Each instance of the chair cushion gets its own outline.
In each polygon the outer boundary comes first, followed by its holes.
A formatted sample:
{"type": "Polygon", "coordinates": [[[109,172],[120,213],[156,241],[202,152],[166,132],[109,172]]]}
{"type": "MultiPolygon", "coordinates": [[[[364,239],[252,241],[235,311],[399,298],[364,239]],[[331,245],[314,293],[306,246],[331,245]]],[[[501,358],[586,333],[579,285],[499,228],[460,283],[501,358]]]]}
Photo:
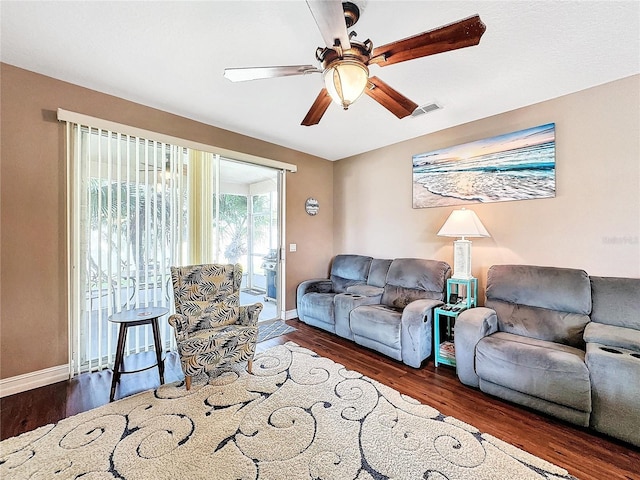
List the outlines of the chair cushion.
{"type": "Polygon", "coordinates": [[[231,325],[237,322],[239,317],[239,292],[234,292],[221,301],[191,301],[183,302],[182,309],[184,313],[188,318],[190,327],[194,330],[208,329],[227,325],[231,325]]]}
{"type": "Polygon", "coordinates": [[[589,278],[585,271],[576,269],[523,265],[494,265],[488,270],[485,306],[496,311],[499,330],[506,332],[552,342],[561,343],[575,347],[584,348],[583,331],[590,319],[588,315],[591,311],[591,288],[589,278]]]}
{"type": "Polygon", "coordinates": [[[401,311],[384,305],[366,305],[357,307],[351,311],[350,318],[350,326],[354,336],[364,337],[393,348],[397,350],[401,350],[401,311]]]}
{"type": "Polygon", "coordinates": [[[385,259],[373,259],[371,262],[369,273],[367,280],[367,284],[376,287],[384,287],[388,271],[391,264],[393,260],[385,259]]]}
{"type": "Polygon", "coordinates": [[[585,412],[591,411],[591,392],[589,372],[584,361],[584,351],[569,346],[502,332],[498,332],[480,340],[476,347],[476,372],[481,379],[526,394],[585,412]]]}
{"type": "Polygon", "coordinates": [[[240,264],[203,264],[178,267],[171,267],[172,278],[176,308],[178,313],[187,314],[181,310],[183,302],[192,301],[220,301],[233,292],[239,290],[242,277],[242,269],[240,264]]]}
{"type": "Polygon", "coordinates": [[[569,345],[578,348],[584,348],[584,341],[583,337],[585,326],[591,321],[587,314],[571,313],[519,304],[509,303],[498,300],[487,300],[485,306],[495,311],[498,319],[498,327],[500,331],[547,341],[569,345]]]}
{"type": "Polygon", "coordinates": [[[198,365],[201,369],[207,367],[217,367],[224,363],[232,363],[236,361],[242,361],[252,357],[255,347],[255,341],[258,329],[254,326],[229,325],[222,327],[197,331],[188,338],[177,345],[182,360],[191,365],[190,371],[194,372],[198,370],[198,365]]]}
{"type": "Polygon", "coordinates": [[[330,278],[333,286],[333,291],[337,293],[345,293],[347,288],[352,285],[361,284],[366,283],[371,263],[372,257],[357,255],[337,255],[334,259],[331,270],[330,278]]]}
{"type": "Polygon", "coordinates": [[[589,278],[585,271],[576,269],[521,265],[494,265],[488,270],[486,294],[487,300],[499,300],[510,303],[525,305],[559,311],[588,315],[591,311],[591,288],[589,278]]]}
{"type": "Polygon", "coordinates": [[[413,301],[419,299],[430,299],[443,300],[446,280],[450,275],[450,266],[444,262],[424,259],[408,258],[399,258],[392,261],[388,272],[381,303],[388,306],[401,309],[413,301]]]}

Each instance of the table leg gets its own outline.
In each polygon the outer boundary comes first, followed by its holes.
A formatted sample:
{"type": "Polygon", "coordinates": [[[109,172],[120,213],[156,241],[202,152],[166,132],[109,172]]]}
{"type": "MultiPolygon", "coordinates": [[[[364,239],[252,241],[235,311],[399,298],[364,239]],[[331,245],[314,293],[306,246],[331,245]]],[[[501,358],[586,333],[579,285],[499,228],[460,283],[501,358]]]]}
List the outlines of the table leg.
{"type": "Polygon", "coordinates": [[[120,373],[123,367],[123,362],[124,350],[126,341],[127,329],[127,324],[121,324],[119,330],[115,361],[113,369],[111,388],[110,395],[110,402],[114,400],[116,386],[120,379],[120,373]]]}
{"type": "Polygon", "coordinates": [[[152,322],[152,326],[155,346],[156,356],[160,380],[160,385],[164,384],[164,364],[162,360],[163,349],[161,339],[160,332],[159,334],[158,318],[154,318],[152,322]]]}
{"type": "Polygon", "coordinates": [[[440,332],[440,317],[439,313],[435,313],[434,316],[434,364],[437,368],[439,364],[439,354],[440,332]]]}

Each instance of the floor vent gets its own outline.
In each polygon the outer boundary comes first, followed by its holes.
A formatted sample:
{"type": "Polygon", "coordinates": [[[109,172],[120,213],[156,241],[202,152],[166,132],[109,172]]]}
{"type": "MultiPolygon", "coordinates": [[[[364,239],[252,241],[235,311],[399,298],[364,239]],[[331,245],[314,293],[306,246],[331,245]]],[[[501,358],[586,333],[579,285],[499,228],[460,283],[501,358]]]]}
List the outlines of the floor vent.
{"type": "Polygon", "coordinates": [[[417,107],[410,116],[412,117],[416,117],[438,110],[443,108],[438,104],[438,103],[434,102],[417,107]]]}

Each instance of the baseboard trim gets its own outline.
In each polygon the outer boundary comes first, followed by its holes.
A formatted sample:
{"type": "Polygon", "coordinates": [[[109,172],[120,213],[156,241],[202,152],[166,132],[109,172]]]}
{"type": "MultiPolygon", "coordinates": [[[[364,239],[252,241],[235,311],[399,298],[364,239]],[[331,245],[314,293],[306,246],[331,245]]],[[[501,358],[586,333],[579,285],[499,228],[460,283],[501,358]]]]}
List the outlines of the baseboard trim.
{"type": "Polygon", "coordinates": [[[293,319],[298,317],[297,313],[297,309],[292,309],[294,310],[289,310],[285,312],[285,320],[288,320],[293,319]]]}
{"type": "Polygon", "coordinates": [[[0,380],[0,398],[22,392],[68,379],[69,377],[69,365],[59,365],[61,366],[51,367],[45,369],[0,380]]]}

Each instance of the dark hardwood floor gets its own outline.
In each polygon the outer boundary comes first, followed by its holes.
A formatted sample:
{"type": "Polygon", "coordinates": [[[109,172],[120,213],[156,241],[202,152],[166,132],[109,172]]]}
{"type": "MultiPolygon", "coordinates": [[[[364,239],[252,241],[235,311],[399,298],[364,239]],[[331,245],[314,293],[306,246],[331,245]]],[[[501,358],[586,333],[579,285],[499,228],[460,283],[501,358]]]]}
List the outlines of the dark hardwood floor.
{"type": "MultiPolygon", "coordinates": [[[[436,408],[443,414],[453,416],[530,453],[565,468],[573,475],[583,480],[611,480],[615,479],[640,480],[640,451],[630,445],[484,394],[460,383],[451,367],[443,366],[435,368],[430,358],[421,369],[414,369],[343,339],[295,320],[286,322],[299,330],[258,344],[257,351],[262,352],[273,346],[292,341],[381,382],[436,408]]],[[[97,373],[81,375],[73,379],[6,397],[0,400],[0,438],[5,439],[64,418],[108,403],[111,378],[109,370],[97,373]]],[[[156,368],[141,373],[123,376],[116,398],[157,387],[159,382],[156,368]]],[[[177,355],[169,354],[165,361],[165,381],[169,383],[183,379],[177,355]]]]}

